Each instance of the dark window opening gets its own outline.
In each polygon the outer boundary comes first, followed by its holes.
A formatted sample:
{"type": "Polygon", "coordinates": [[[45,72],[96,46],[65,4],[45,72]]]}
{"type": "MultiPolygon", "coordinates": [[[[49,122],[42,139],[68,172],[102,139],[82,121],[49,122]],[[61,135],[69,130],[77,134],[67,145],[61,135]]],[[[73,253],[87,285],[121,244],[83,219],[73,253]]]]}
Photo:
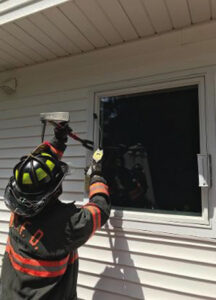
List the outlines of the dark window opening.
{"type": "Polygon", "coordinates": [[[198,185],[197,154],[200,152],[199,125],[198,86],[179,88],[143,93],[101,98],[100,105],[101,144],[105,151],[104,171],[111,190],[111,200],[114,207],[154,211],[160,212],[196,215],[201,215],[201,191],[198,185]]]}

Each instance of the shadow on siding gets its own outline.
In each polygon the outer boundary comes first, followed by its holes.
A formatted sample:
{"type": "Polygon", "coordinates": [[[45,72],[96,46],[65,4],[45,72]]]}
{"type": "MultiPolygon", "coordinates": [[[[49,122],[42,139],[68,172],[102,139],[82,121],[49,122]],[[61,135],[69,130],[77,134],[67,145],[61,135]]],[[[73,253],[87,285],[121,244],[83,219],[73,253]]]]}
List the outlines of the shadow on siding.
{"type": "MultiPolygon", "coordinates": [[[[114,279],[118,284],[118,291],[119,297],[115,294],[115,300],[128,299],[139,299],[144,300],[145,298],[142,288],[140,280],[132,259],[131,260],[127,239],[123,237],[123,242],[121,242],[121,247],[118,246],[119,240],[112,236],[112,238],[107,224],[105,228],[109,237],[111,250],[112,250],[113,261],[114,263],[113,267],[106,267],[100,275],[100,279],[97,283],[95,287],[95,291],[92,300],[101,300],[101,291],[109,288],[110,292],[110,297],[112,297],[112,293],[115,293],[115,288],[112,291],[112,286],[109,286],[108,279],[114,279]],[[125,254],[124,257],[124,262],[120,255],[118,250],[116,253],[115,249],[120,249],[118,248],[124,249],[124,253],[128,253],[126,258],[130,268],[124,266],[125,262],[125,254]]],[[[120,213],[118,210],[118,218],[121,218],[120,213]]],[[[105,298],[104,296],[103,300],[107,300],[112,298],[105,298]]],[[[110,219],[110,223],[112,224],[112,219],[110,219]]]]}

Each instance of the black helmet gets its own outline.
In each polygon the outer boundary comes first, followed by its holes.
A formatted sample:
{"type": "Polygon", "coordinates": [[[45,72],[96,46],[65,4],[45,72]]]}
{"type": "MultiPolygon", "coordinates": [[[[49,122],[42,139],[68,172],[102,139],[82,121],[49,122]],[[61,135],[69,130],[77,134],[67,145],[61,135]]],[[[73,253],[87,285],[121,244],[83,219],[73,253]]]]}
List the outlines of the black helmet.
{"type": "Polygon", "coordinates": [[[31,217],[37,215],[48,203],[53,198],[57,198],[62,192],[61,184],[68,170],[67,164],[60,161],[52,155],[45,152],[43,152],[35,155],[31,154],[28,156],[22,157],[20,162],[13,168],[14,176],[12,176],[5,190],[4,198],[6,206],[14,213],[27,217],[31,217]]]}

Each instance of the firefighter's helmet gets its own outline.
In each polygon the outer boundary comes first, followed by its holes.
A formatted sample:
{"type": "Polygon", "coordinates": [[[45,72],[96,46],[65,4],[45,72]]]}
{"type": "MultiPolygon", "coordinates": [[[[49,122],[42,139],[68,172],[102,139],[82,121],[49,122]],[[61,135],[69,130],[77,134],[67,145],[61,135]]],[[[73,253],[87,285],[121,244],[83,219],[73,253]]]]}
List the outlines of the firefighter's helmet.
{"type": "Polygon", "coordinates": [[[68,170],[67,164],[58,160],[58,159],[51,154],[44,152],[35,155],[33,154],[21,158],[20,162],[14,167],[13,175],[10,180],[6,188],[4,197],[6,206],[14,213],[27,217],[31,217],[37,215],[48,204],[51,199],[56,198],[62,193],[61,184],[68,170]]]}

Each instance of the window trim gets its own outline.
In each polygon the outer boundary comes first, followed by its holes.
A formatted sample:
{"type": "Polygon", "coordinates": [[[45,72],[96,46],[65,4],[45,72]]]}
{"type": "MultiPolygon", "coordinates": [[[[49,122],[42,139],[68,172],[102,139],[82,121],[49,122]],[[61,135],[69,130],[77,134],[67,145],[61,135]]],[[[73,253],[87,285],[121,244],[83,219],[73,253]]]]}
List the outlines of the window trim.
{"type": "MultiPolygon", "coordinates": [[[[124,87],[105,89],[94,93],[94,111],[99,117],[100,111],[100,98],[103,97],[119,96],[119,95],[139,93],[155,91],[159,90],[184,87],[193,85],[197,85],[198,87],[199,114],[200,128],[200,154],[208,154],[207,147],[207,131],[206,124],[207,120],[205,92],[205,76],[198,74],[197,76],[186,78],[177,78],[169,80],[159,81],[148,83],[140,83],[135,86],[128,82],[128,87],[124,87]]],[[[156,224],[162,224],[193,227],[210,228],[211,226],[209,218],[208,204],[209,198],[209,190],[211,188],[201,188],[201,192],[202,216],[191,216],[149,212],[134,211],[125,209],[121,210],[117,209],[112,209],[112,215],[116,218],[121,217],[121,220],[131,222],[136,221],[137,223],[142,222],[156,224]]],[[[99,118],[96,118],[94,125],[94,142],[97,148],[99,144],[99,118]]]]}

